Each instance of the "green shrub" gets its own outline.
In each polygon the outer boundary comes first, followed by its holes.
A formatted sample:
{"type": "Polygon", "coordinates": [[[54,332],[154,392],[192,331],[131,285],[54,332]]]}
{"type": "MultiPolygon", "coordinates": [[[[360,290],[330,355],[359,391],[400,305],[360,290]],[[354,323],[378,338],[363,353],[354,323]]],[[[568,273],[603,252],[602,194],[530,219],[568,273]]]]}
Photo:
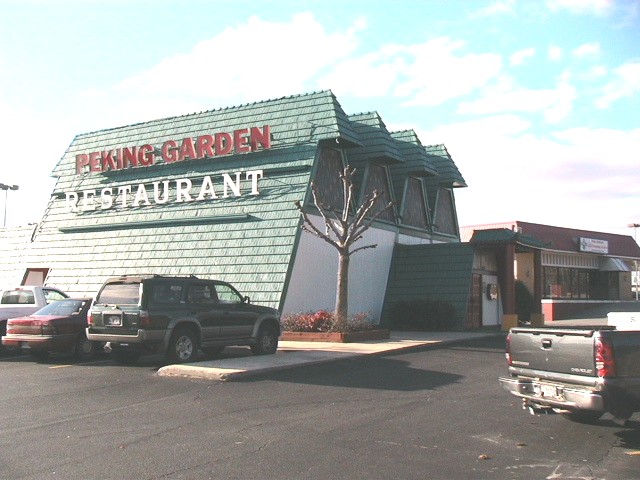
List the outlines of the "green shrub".
{"type": "Polygon", "coordinates": [[[454,325],[455,307],[450,303],[442,300],[412,299],[414,300],[401,301],[394,303],[390,310],[392,328],[403,330],[434,331],[444,331],[450,329],[454,325]]]}
{"type": "Polygon", "coordinates": [[[529,322],[531,314],[534,312],[534,299],[532,294],[523,282],[519,280],[516,280],[515,285],[515,294],[516,312],[518,315],[519,322],[529,322]]]}
{"type": "Polygon", "coordinates": [[[364,312],[358,313],[347,318],[346,322],[341,324],[335,320],[335,313],[324,310],[314,312],[303,312],[286,314],[281,317],[281,327],[282,331],[297,332],[339,332],[343,333],[348,332],[370,330],[378,327],[371,322],[368,314],[364,312]]]}

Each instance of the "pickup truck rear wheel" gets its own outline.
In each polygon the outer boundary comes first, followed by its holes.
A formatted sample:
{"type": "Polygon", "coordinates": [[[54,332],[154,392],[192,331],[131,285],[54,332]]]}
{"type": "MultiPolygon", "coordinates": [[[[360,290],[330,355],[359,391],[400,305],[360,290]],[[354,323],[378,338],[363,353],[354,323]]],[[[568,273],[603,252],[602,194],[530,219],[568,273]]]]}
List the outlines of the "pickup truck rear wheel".
{"type": "Polygon", "coordinates": [[[260,327],[256,344],[251,346],[251,350],[253,354],[258,355],[274,354],[277,350],[278,344],[278,337],[279,339],[278,330],[273,325],[265,324],[260,327]]]}
{"type": "Polygon", "coordinates": [[[183,327],[175,330],[175,331],[171,337],[166,354],[168,359],[173,362],[182,363],[193,361],[196,357],[198,350],[198,338],[192,329],[183,327]]]}

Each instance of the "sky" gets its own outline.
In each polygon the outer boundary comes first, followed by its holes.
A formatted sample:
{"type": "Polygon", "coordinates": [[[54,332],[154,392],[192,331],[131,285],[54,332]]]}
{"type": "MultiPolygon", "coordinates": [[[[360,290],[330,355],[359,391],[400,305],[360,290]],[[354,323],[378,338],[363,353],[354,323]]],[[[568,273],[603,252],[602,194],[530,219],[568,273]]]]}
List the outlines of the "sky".
{"type": "Polygon", "coordinates": [[[2,135],[0,183],[19,186],[17,191],[0,192],[0,208],[5,208],[7,228],[40,221],[56,181],[50,174],[77,134],[168,117],[330,89],[347,114],[377,111],[390,131],[413,128],[424,145],[444,144],[469,186],[455,190],[459,225],[464,226],[513,220],[635,236],[628,224],[640,222],[640,0],[363,0],[262,0],[0,0],[0,124],[2,135]]]}

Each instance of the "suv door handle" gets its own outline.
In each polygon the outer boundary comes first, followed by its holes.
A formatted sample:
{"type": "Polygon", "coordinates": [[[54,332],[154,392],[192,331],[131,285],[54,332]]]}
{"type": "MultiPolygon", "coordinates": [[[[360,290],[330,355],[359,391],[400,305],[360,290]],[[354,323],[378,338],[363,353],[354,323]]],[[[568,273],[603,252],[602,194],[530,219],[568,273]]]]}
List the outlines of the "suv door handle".
{"type": "Polygon", "coordinates": [[[550,339],[543,339],[542,342],[542,347],[543,349],[547,349],[552,347],[552,340],[550,339]]]}

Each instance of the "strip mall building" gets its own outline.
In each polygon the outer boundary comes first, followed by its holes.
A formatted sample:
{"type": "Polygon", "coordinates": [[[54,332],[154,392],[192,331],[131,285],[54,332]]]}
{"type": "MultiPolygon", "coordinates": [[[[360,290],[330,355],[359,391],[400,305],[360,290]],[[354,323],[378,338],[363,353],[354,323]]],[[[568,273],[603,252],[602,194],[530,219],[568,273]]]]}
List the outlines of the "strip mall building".
{"type": "MultiPolygon", "coordinates": [[[[339,174],[346,164],[356,168],[354,177],[358,203],[375,190],[385,192],[378,208],[393,200],[396,207],[381,214],[356,247],[376,243],[377,248],[360,251],[351,258],[349,285],[349,313],[368,312],[373,320],[389,323],[389,307],[399,300],[436,299],[451,302],[457,311],[450,326],[453,331],[483,325],[499,325],[503,315],[514,313],[512,277],[503,266],[504,253],[481,242],[461,242],[453,190],[467,185],[444,145],[424,145],[413,130],[389,132],[377,112],[347,115],[331,91],[322,91],[77,135],[51,174],[58,180],[39,224],[4,230],[0,243],[0,276],[3,285],[44,284],[58,287],[72,295],[93,295],[107,277],[136,274],[189,275],[227,280],[255,302],[277,308],[285,313],[334,308],[338,252],[325,242],[303,231],[295,201],[300,201],[314,214],[310,185],[313,180],[325,204],[341,205],[342,192],[339,174]]],[[[516,242],[517,248],[545,248],[516,242]]]]}

